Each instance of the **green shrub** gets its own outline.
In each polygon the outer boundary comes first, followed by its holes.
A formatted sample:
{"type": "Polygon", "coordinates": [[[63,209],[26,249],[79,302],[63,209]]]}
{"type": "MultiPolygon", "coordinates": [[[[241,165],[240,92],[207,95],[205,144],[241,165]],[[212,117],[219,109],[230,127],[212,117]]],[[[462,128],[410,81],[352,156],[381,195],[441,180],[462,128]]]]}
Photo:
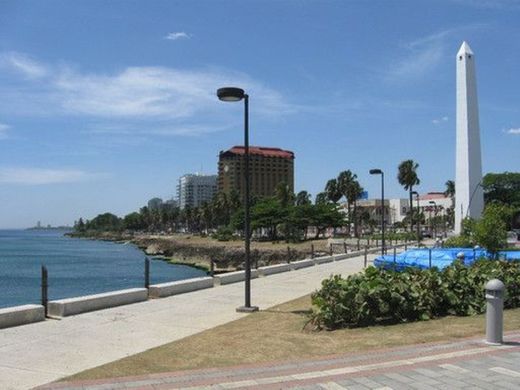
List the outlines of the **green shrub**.
{"type": "Polygon", "coordinates": [[[225,227],[219,227],[215,234],[214,233],[213,238],[217,239],[219,241],[229,241],[233,239],[233,236],[234,232],[232,228],[227,226],[223,226],[225,227]]]}
{"type": "Polygon", "coordinates": [[[453,248],[451,247],[460,248],[458,247],[465,248],[470,248],[474,247],[475,243],[471,238],[467,236],[462,235],[460,236],[456,236],[448,238],[444,243],[444,247],[453,248]]]}
{"type": "Polygon", "coordinates": [[[321,289],[312,294],[313,311],[312,320],[317,327],[329,329],[364,326],[380,323],[392,323],[424,320],[447,315],[467,316],[484,312],[485,308],[484,286],[487,281],[497,278],[503,281],[508,289],[504,304],[506,308],[520,307],[520,262],[510,262],[481,260],[468,267],[458,262],[440,272],[437,268],[425,270],[411,268],[402,272],[390,271],[369,267],[364,272],[349,276],[345,279],[337,275],[323,281],[321,289]]]}

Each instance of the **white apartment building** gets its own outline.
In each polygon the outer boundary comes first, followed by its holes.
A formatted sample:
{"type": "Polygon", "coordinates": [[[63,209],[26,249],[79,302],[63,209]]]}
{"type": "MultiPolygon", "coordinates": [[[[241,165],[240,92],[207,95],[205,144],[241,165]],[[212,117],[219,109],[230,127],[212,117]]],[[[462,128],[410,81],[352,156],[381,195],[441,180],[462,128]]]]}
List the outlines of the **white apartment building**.
{"type": "Polygon", "coordinates": [[[204,202],[210,202],[213,198],[217,191],[217,175],[187,174],[179,178],[177,189],[178,204],[181,210],[188,206],[192,208],[201,206],[204,202]]]}

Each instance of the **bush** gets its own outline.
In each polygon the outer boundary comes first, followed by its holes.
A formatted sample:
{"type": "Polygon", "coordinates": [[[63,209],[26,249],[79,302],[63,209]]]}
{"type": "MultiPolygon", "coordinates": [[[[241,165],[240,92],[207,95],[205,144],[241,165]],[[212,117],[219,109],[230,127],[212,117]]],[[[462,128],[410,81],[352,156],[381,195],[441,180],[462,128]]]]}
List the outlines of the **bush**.
{"type": "Polygon", "coordinates": [[[233,237],[234,232],[232,228],[227,226],[223,227],[218,228],[217,232],[213,235],[213,238],[217,239],[219,241],[229,241],[234,238],[233,237]]]}
{"type": "Polygon", "coordinates": [[[312,294],[313,311],[312,322],[319,328],[333,329],[345,327],[356,327],[384,323],[394,323],[424,320],[447,315],[456,315],[463,316],[483,313],[485,309],[484,284],[488,281],[497,277],[505,283],[507,290],[504,308],[520,307],[520,263],[513,262],[481,260],[476,262],[470,268],[461,263],[457,262],[441,271],[436,268],[421,270],[411,268],[401,272],[396,272],[369,267],[364,272],[349,276],[345,279],[337,275],[323,281],[321,289],[312,294]]]}
{"type": "Polygon", "coordinates": [[[452,248],[470,248],[474,247],[475,243],[471,238],[467,236],[462,235],[460,236],[456,236],[448,238],[444,243],[444,247],[452,248]]]}

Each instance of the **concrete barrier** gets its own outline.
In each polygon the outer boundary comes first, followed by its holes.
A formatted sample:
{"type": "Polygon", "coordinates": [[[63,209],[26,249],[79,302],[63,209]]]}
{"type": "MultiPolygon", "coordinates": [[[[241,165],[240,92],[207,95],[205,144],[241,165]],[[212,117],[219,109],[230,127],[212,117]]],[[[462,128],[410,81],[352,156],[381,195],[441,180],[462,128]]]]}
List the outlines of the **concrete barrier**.
{"type": "Polygon", "coordinates": [[[211,277],[201,277],[197,278],[153,285],[149,285],[149,296],[153,298],[165,297],[168,296],[185,293],[208,288],[212,288],[214,285],[214,279],[211,277]]]}
{"type": "Polygon", "coordinates": [[[313,259],[314,263],[316,264],[320,264],[332,262],[334,259],[334,257],[332,256],[321,256],[323,257],[318,257],[313,259]]]}
{"type": "Polygon", "coordinates": [[[0,329],[15,326],[27,324],[46,320],[45,319],[45,314],[43,305],[39,305],[27,304],[29,305],[24,305],[5,308],[0,309],[0,329]]]}
{"type": "Polygon", "coordinates": [[[144,301],[146,301],[148,297],[148,290],[144,288],[133,288],[135,289],[130,289],[92,295],[64,299],[48,302],[48,313],[52,316],[61,317],[108,308],[144,301]]]}
{"type": "MultiPolygon", "coordinates": [[[[243,281],[245,280],[245,271],[237,271],[221,274],[214,276],[215,285],[223,285],[243,281]]],[[[251,269],[251,279],[257,278],[259,273],[257,269],[251,269]]]]}
{"type": "Polygon", "coordinates": [[[313,266],[315,265],[315,259],[305,259],[303,260],[292,262],[289,264],[291,265],[293,270],[297,270],[303,268],[313,266]]]}
{"type": "Polygon", "coordinates": [[[258,272],[259,272],[259,276],[266,276],[279,273],[290,271],[292,270],[291,264],[285,263],[281,263],[283,264],[278,264],[269,266],[259,267],[258,272]]]}

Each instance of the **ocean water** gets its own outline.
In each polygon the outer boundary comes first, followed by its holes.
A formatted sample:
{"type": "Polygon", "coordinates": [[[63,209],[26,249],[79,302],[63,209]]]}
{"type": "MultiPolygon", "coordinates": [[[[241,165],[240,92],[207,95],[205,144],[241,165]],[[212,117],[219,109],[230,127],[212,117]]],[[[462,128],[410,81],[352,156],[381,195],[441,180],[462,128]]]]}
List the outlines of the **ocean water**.
{"type": "MultiPolygon", "coordinates": [[[[48,268],[49,284],[49,300],[65,298],[144,286],[144,253],[134,245],[64,237],[65,231],[49,230],[0,230],[0,308],[40,302],[41,286],[41,264],[48,268]]],[[[207,275],[205,272],[188,266],[175,265],[156,259],[152,259],[150,268],[151,284],[180,280],[207,275]]]]}

